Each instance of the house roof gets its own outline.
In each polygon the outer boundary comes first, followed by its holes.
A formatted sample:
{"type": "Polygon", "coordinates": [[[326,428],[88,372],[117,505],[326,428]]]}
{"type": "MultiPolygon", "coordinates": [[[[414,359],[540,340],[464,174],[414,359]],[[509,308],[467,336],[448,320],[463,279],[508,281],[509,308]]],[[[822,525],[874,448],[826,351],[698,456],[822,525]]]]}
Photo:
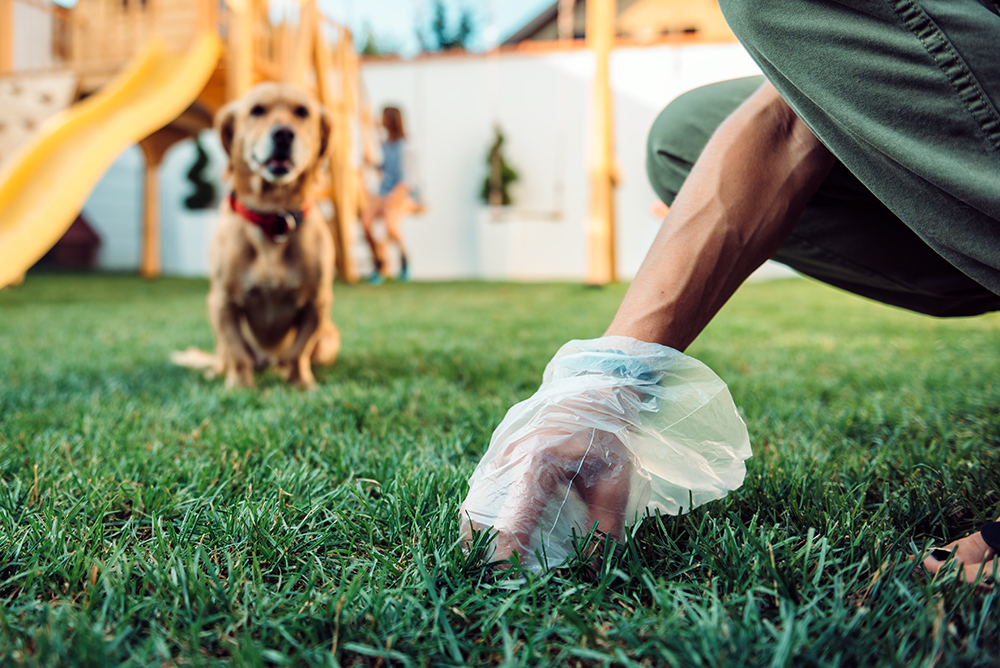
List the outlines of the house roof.
{"type": "MultiPolygon", "coordinates": [[[[653,41],[665,35],[685,34],[711,41],[730,41],[735,39],[727,25],[716,0],[617,0],[617,31],[619,36],[645,41],[653,41]]],[[[501,46],[511,46],[534,40],[551,40],[556,33],[555,26],[558,20],[560,2],[556,1],[546,7],[536,16],[502,42],[501,46]]],[[[586,0],[576,0],[575,20],[577,36],[582,32],[586,0]]]]}
{"type": "MultiPolygon", "coordinates": [[[[543,10],[536,16],[502,42],[502,46],[510,46],[528,40],[537,35],[539,31],[556,21],[558,18],[558,9],[559,3],[558,0],[543,10]]],[[[585,0],[577,0],[581,3],[585,3],[585,0]]]]}

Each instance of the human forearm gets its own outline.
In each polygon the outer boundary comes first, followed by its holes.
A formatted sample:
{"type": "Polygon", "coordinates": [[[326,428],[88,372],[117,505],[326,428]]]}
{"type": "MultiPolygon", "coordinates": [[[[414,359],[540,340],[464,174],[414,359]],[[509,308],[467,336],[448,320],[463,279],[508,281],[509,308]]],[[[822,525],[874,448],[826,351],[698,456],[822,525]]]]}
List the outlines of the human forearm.
{"type": "Polygon", "coordinates": [[[606,335],[622,335],[685,350],[744,280],[779,248],[790,232],[808,200],[832,168],[834,159],[768,83],[763,86],[723,123],[706,146],[675,201],[606,335]]]}

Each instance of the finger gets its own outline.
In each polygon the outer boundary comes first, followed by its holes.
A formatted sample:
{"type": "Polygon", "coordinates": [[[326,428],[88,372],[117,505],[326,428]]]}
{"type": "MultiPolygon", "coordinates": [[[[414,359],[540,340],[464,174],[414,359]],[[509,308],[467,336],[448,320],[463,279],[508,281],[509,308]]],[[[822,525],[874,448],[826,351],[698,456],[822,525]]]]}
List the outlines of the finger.
{"type": "Polygon", "coordinates": [[[944,549],[952,551],[955,559],[960,562],[970,564],[974,563],[977,564],[983,562],[991,551],[980,533],[977,532],[958,540],[954,541],[946,546],[944,549]]]}
{"type": "Polygon", "coordinates": [[[577,478],[575,488],[588,508],[591,528],[597,522],[597,529],[617,540],[621,539],[624,529],[625,515],[630,493],[630,481],[634,466],[622,443],[614,434],[604,431],[596,431],[594,435],[593,445],[594,452],[577,478]]]}
{"type": "Polygon", "coordinates": [[[522,557],[527,557],[532,540],[539,529],[541,516],[554,494],[563,470],[556,462],[548,461],[544,454],[533,453],[524,455],[523,466],[520,479],[511,486],[500,510],[494,528],[498,532],[494,560],[501,561],[510,558],[515,551],[522,557]]]}
{"type": "Polygon", "coordinates": [[[963,565],[963,571],[970,568],[978,569],[979,565],[990,561],[996,552],[987,545],[980,532],[976,532],[946,545],[945,547],[933,550],[923,561],[923,565],[930,573],[938,573],[950,560],[963,565]]]}
{"type": "Polygon", "coordinates": [[[967,583],[985,586],[991,586],[996,584],[996,559],[991,559],[978,563],[974,563],[966,564],[963,569],[963,577],[967,583]]]}
{"type": "Polygon", "coordinates": [[[560,419],[554,419],[555,424],[547,424],[545,429],[539,430],[524,438],[513,442],[508,446],[507,453],[520,463],[509,487],[495,524],[497,534],[495,560],[505,560],[516,552],[523,558],[528,557],[532,545],[541,542],[541,518],[556,495],[583,469],[594,438],[594,430],[580,430],[579,424],[565,425],[570,428],[559,428],[560,419]]]}
{"type": "MultiPolygon", "coordinates": [[[[582,428],[578,423],[562,424],[561,415],[545,428],[505,445],[495,469],[471,491],[462,507],[462,535],[469,547],[473,532],[487,528],[478,525],[489,517],[496,532],[494,561],[504,561],[516,552],[523,558],[529,556],[533,545],[539,547],[541,518],[557,494],[565,496],[566,486],[571,486],[586,506],[591,519],[587,527],[578,527],[585,532],[597,521],[600,530],[617,538],[622,534],[629,491],[630,460],[621,454],[622,445],[614,435],[602,430],[582,428]],[[475,503],[486,498],[503,499],[498,510],[491,501],[489,509],[474,508],[475,503]],[[477,523],[472,517],[480,517],[477,523]]],[[[556,539],[569,541],[568,537],[560,536],[556,539]]]]}
{"type": "Polygon", "coordinates": [[[611,478],[592,482],[590,486],[579,490],[579,494],[588,508],[591,528],[597,521],[597,530],[617,540],[621,540],[624,530],[625,516],[630,490],[630,482],[627,476],[619,476],[611,478]]]}

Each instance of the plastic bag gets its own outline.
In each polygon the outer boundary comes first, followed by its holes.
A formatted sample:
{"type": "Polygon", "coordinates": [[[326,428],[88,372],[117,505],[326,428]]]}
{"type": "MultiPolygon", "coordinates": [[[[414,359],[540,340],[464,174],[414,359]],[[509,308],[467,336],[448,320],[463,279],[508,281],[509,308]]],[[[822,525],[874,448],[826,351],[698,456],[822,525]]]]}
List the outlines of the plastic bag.
{"type": "Polygon", "coordinates": [[[745,476],[745,460],[752,455],[746,426],[738,414],[726,384],[704,364],[674,349],[625,337],[608,337],[566,343],[547,366],[539,389],[532,397],[512,407],[493,434],[489,447],[469,481],[470,490],[461,510],[462,533],[495,529],[494,558],[501,561],[517,550],[524,567],[540,572],[544,563],[554,569],[573,554],[573,534],[586,535],[598,520],[600,530],[621,541],[627,527],[636,527],[648,510],[675,515],[720,498],[741,485],[745,476]]]}

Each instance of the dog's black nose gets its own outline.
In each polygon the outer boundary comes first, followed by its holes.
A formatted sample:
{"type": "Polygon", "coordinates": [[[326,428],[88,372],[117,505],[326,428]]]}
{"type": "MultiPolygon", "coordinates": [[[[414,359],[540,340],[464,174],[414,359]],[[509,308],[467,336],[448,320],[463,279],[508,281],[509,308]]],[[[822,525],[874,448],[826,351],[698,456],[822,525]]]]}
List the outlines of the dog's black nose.
{"type": "Polygon", "coordinates": [[[294,139],[294,133],[289,127],[281,126],[273,130],[272,137],[274,144],[278,147],[286,148],[290,147],[294,139]]]}

